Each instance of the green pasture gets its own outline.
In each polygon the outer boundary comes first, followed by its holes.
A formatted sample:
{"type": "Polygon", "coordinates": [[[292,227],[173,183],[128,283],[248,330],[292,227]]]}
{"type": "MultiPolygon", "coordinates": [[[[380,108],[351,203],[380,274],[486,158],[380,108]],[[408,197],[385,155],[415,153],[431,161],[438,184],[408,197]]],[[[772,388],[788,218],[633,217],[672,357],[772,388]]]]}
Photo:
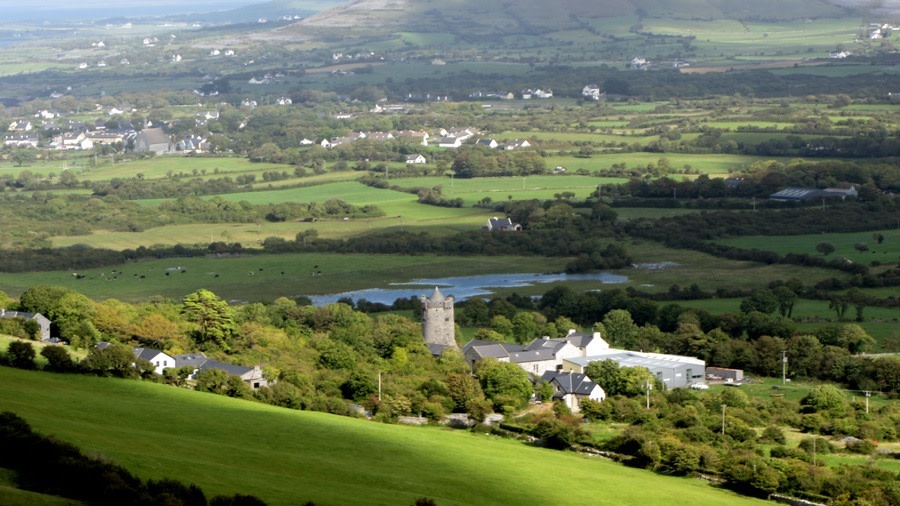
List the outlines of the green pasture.
{"type": "Polygon", "coordinates": [[[33,286],[45,284],[66,286],[97,300],[112,298],[133,301],[144,300],[153,295],[179,298],[200,288],[207,288],[227,300],[242,301],[273,300],[281,296],[290,297],[329,294],[371,288],[387,288],[392,283],[424,278],[459,276],[493,273],[529,273],[560,272],[569,259],[534,257],[459,257],[428,255],[382,255],[306,253],[298,254],[236,256],[220,258],[214,256],[147,260],[101,268],[76,271],[85,278],[77,279],[72,271],[56,271],[21,273],[3,273],[0,277],[0,289],[13,297],[33,286]],[[321,276],[312,274],[321,270],[321,276]]]}
{"type": "Polygon", "coordinates": [[[608,153],[594,154],[587,157],[575,156],[550,156],[544,159],[547,167],[563,166],[570,171],[582,169],[600,173],[610,168],[614,164],[624,163],[627,168],[645,167],[651,163],[657,166],[660,159],[664,158],[668,160],[671,167],[676,170],[681,170],[687,165],[703,173],[714,173],[718,174],[729,173],[731,169],[745,169],[754,163],[775,160],[785,163],[788,158],[737,155],[733,154],[692,154],[670,153],[627,152],[629,153],[608,153]]]}
{"type": "Polygon", "coordinates": [[[644,144],[660,139],[658,135],[654,135],[640,136],[640,132],[636,134],[629,129],[627,136],[625,133],[619,134],[611,134],[584,132],[555,132],[533,131],[521,131],[510,131],[504,132],[496,136],[497,139],[503,140],[524,139],[533,139],[537,141],[551,141],[575,143],[573,142],[612,143],[618,144],[623,142],[630,145],[635,143],[644,144]]]}
{"type": "Polygon", "coordinates": [[[846,136],[836,136],[820,135],[804,134],[782,133],[746,132],[728,132],[721,135],[721,140],[733,140],[736,142],[746,144],[758,144],[772,140],[780,139],[784,139],[790,136],[795,136],[805,140],[828,138],[846,138],[846,136]]]}
{"type": "MultiPolygon", "coordinates": [[[[429,206],[412,201],[404,202],[393,202],[380,207],[389,213],[385,217],[342,220],[326,220],[314,222],[275,222],[196,224],[174,225],[153,228],[140,232],[124,232],[97,230],[87,236],[59,236],[52,238],[54,247],[82,244],[94,247],[119,250],[136,248],[140,246],[187,244],[206,244],[219,241],[240,243],[247,247],[256,247],[267,237],[280,237],[291,240],[300,232],[315,229],[321,238],[343,238],[365,234],[377,230],[392,229],[399,230],[426,231],[430,233],[445,234],[478,228],[493,214],[488,210],[472,208],[453,208],[429,206]]],[[[323,202],[327,196],[317,201],[323,202]]]]}
{"type": "Polygon", "coordinates": [[[535,175],[524,177],[491,177],[466,179],[462,178],[430,177],[406,178],[392,182],[403,187],[432,187],[440,185],[445,196],[449,198],[463,198],[468,206],[487,197],[495,202],[504,201],[511,195],[514,200],[539,199],[554,199],[555,194],[568,191],[576,193],[575,200],[583,200],[593,192],[599,184],[622,183],[628,181],[623,178],[600,178],[592,176],[566,175],[535,175]]]}
{"type": "MultiPolygon", "coordinates": [[[[419,204],[415,195],[404,192],[371,187],[355,181],[341,181],[333,183],[295,188],[223,194],[218,196],[232,202],[246,201],[252,204],[278,204],[287,202],[322,203],[329,199],[340,199],[356,206],[375,205],[385,212],[385,217],[343,221],[339,225],[327,220],[313,223],[262,224],[263,228],[280,225],[308,227],[316,228],[325,234],[327,229],[356,232],[365,231],[376,226],[380,227],[405,226],[419,227],[432,225],[451,226],[457,225],[464,226],[477,222],[488,212],[478,209],[441,207],[419,204]]],[[[396,184],[403,187],[418,186],[409,182],[414,179],[397,179],[396,184]]],[[[436,184],[444,183],[449,190],[451,179],[433,178],[436,184]]],[[[158,205],[161,199],[137,201],[145,205],[158,205]]]]}
{"type": "Polygon", "coordinates": [[[747,289],[755,289],[771,281],[798,278],[809,284],[831,277],[842,277],[838,272],[793,265],[767,265],[751,262],[729,260],[691,250],[669,248],[651,241],[630,241],[623,245],[637,264],[651,264],[663,262],[673,262],[680,265],[657,270],[645,269],[627,269],[615,272],[629,277],[629,282],[624,286],[632,286],[640,290],[652,292],[666,291],[673,285],[677,284],[683,289],[695,283],[704,290],[714,290],[719,287],[747,289]]]}
{"type": "MultiPolygon", "coordinates": [[[[14,341],[23,341],[31,343],[34,348],[37,355],[36,360],[39,365],[43,366],[47,361],[39,355],[42,349],[48,346],[51,346],[51,344],[38,341],[23,339],[11,336],[0,334],[0,350],[4,350],[8,348],[9,344],[14,341]]],[[[75,360],[81,360],[87,357],[87,350],[78,350],[71,348],[67,348],[69,355],[75,360]]]]}
{"type": "Polygon", "coordinates": [[[108,180],[114,178],[133,178],[142,173],[145,179],[154,179],[167,177],[169,172],[176,174],[183,173],[187,176],[197,176],[205,179],[228,176],[233,178],[235,174],[244,173],[260,173],[267,171],[287,172],[293,174],[295,166],[264,163],[254,163],[245,158],[207,157],[198,157],[178,155],[161,156],[113,164],[107,164],[95,169],[84,171],[79,175],[79,179],[86,180],[108,180]]]}
{"type": "MultiPolygon", "coordinates": [[[[854,308],[850,308],[845,315],[846,323],[857,324],[876,340],[876,352],[900,350],[900,309],[884,307],[869,306],[864,309],[865,321],[859,322],[851,321],[855,316],[854,308]]],[[[798,299],[795,304],[792,315],[793,319],[798,320],[798,330],[803,331],[812,331],[823,326],[836,323],[836,313],[829,308],[829,302],[824,300],[798,299]]],[[[706,310],[715,314],[729,312],[735,313],[740,312],[741,299],[705,299],[701,300],[678,301],[678,305],[706,310]]]]}
{"type": "Polygon", "coordinates": [[[618,220],[626,221],[631,220],[644,218],[655,219],[699,212],[698,210],[679,208],[672,209],[660,208],[634,208],[616,207],[612,209],[618,216],[618,220]]]}
{"type": "Polygon", "coordinates": [[[772,73],[778,75],[790,75],[797,74],[830,77],[845,77],[849,76],[875,73],[882,74],[897,74],[900,70],[894,66],[874,66],[870,64],[843,62],[840,63],[829,63],[824,65],[810,66],[802,66],[795,68],[786,67],[788,68],[771,69],[772,73]]]}
{"type": "MultiPolygon", "coordinates": [[[[839,44],[852,45],[858,30],[858,20],[842,19],[818,19],[807,22],[802,21],[758,22],[743,22],[735,20],[695,20],[645,19],[643,31],[658,34],[676,35],[686,37],[693,36],[697,38],[691,43],[710,56],[719,54],[734,55],[751,55],[774,54],[778,56],[809,55],[809,47],[817,57],[833,49],[839,44]]],[[[783,3],[772,7],[778,11],[783,10],[783,3]]]]}
{"type": "Polygon", "coordinates": [[[456,41],[456,35],[449,33],[428,33],[402,32],[395,35],[400,37],[406,44],[425,47],[446,46],[452,44],[456,41]]]}
{"type": "MultiPolygon", "coordinates": [[[[798,380],[792,380],[789,373],[785,384],[780,377],[763,377],[751,376],[751,382],[744,383],[739,387],[728,387],[722,384],[711,385],[706,395],[715,394],[726,388],[739,388],[750,397],[765,401],[770,401],[776,398],[771,394],[784,394],[779,397],[789,400],[798,402],[809,393],[812,388],[823,383],[814,381],[798,380]]],[[[878,408],[895,401],[877,394],[873,394],[870,398],[870,408],[878,408]]],[[[846,400],[850,402],[864,400],[862,392],[850,390],[843,390],[846,400]]],[[[808,437],[808,435],[800,434],[799,437],[808,437]]],[[[790,370],[790,362],[788,362],[788,373],[790,370]]],[[[788,433],[789,437],[795,433],[788,433]]],[[[800,443],[798,438],[795,443],[800,443]]]]}
{"type": "MultiPolygon", "coordinates": [[[[772,129],[782,129],[794,126],[794,123],[782,122],[751,120],[740,120],[728,119],[718,120],[711,118],[701,121],[707,126],[721,129],[736,130],[742,127],[754,127],[772,129]]],[[[774,135],[772,134],[764,134],[767,135],[774,135]]]]}
{"type": "Polygon", "coordinates": [[[419,497],[430,497],[440,504],[584,504],[611,505],[693,501],[700,504],[751,504],[757,501],[715,488],[701,480],[667,477],[572,453],[536,448],[516,441],[443,428],[394,426],[315,412],[300,412],[152,383],[70,375],[60,375],[3,368],[0,372],[0,406],[22,416],[38,431],[74,444],[88,454],[101,454],[146,479],[174,478],[199,485],[208,495],[240,493],[254,495],[273,505],[313,502],[320,504],[411,504],[419,497]],[[552,480],[530,480],[527,488],[509,485],[546,468],[568,479],[566,488],[552,480]]]}
{"type": "Polygon", "coordinates": [[[868,264],[874,261],[885,263],[895,263],[900,261],[900,228],[873,232],[813,234],[788,236],[751,236],[715,241],[726,245],[746,249],[758,249],[776,252],[783,255],[789,253],[805,253],[816,256],[823,256],[815,250],[817,245],[824,242],[832,244],[836,250],[826,258],[844,257],[854,262],[868,264]],[[853,248],[856,243],[866,243],[870,250],[861,252],[853,248]],[[879,233],[883,235],[884,239],[882,244],[878,244],[873,237],[873,233],[879,233]]]}
{"type": "MultiPolygon", "coordinates": [[[[691,250],[672,249],[651,241],[630,241],[622,244],[638,266],[610,272],[629,278],[626,282],[614,285],[604,284],[599,281],[568,281],[565,285],[576,291],[621,289],[632,287],[638,290],[653,293],[668,291],[673,284],[685,289],[695,282],[701,289],[713,291],[720,287],[728,288],[755,289],[771,281],[791,279],[795,277],[811,284],[823,279],[839,275],[831,271],[791,265],[769,265],[724,259],[691,250]],[[678,265],[655,269],[645,264],[657,264],[663,262],[673,262],[678,265]]],[[[507,288],[495,290],[497,294],[506,296],[514,292],[523,295],[543,295],[550,287],[541,286],[507,288]]]]}
{"type": "MultiPolygon", "coordinates": [[[[900,460],[892,458],[888,456],[874,455],[870,456],[850,453],[835,453],[833,454],[817,454],[816,458],[830,467],[836,467],[842,465],[872,465],[896,473],[900,473],[900,460]]],[[[879,449],[884,445],[879,444],[879,449]]]]}
{"type": "Polygon", "coordinates": [[[619,111],[636,112],[645,113],[654,111],[658,106],[670,105],[670,102],[666,101],[659,101],[657,102],[627,103],[614,103],[610,104],[614,110],[619,111]]]}

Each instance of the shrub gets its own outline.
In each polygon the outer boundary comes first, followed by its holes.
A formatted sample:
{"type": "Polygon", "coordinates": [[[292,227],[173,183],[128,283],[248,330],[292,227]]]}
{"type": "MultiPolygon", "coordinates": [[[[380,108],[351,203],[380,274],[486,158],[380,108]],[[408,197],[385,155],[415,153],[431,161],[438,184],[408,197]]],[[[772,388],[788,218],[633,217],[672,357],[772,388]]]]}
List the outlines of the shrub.
{"type": "Polygon", "coordinates": [[[54,345],[43,348],[40,354],[47,360],[46,370],[54,372],[66,372],[70,371],[74,368],[74,364],[67,350],[61,346],[54,345]]]}

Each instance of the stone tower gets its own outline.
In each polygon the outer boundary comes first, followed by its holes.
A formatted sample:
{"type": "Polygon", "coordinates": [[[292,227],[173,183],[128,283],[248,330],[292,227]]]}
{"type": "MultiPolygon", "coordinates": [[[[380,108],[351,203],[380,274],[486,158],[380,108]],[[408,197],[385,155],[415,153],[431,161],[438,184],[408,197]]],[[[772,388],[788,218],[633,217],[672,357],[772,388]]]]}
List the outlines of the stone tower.
{"type": "Polygon", "coordinates": [[[422,305],[422,331],[426,344],[456,347],[454,316],[454,300],[452,296],[445,297],[436,286],[433,296],[427,298],[424,294],[420,298],[422,305]]]}

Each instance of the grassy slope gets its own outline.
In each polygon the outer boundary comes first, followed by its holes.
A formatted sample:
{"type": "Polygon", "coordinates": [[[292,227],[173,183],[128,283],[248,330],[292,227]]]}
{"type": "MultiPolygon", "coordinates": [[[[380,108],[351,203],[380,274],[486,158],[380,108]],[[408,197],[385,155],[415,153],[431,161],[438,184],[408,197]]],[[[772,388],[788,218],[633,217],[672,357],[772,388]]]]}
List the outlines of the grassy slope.
{"type": "Polygon", "coordinates": [[[272,504],[297,504],[311,499],[319,504],[409,504],[417,497],[430,496],[440,504],[646,504],[673,501],[703,504],[746,504],[755,503],[695,480],[658,476],[598,459],[526,446],[522,443],[446,429],[398,427],[319,413],[293,411],[148,383],[0,369],[0,408],[17,412],[40,431],[74,443],[84,450],[108,456],[144,478],[172,477],[200,484],[209,495],[238,492],[256,495],[272,504]]]}

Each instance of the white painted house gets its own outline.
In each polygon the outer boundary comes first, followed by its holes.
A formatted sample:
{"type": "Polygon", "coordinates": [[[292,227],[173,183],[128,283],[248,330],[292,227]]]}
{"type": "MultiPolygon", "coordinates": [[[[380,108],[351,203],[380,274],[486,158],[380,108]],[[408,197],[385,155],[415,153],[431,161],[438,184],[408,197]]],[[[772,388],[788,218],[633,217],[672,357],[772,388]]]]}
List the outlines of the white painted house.
{"type": "Polygon", "coordinates": [[[148,348],[137,347],[133,350],[136,359],[142,359],[148,361],[155,367],[154,372],[157,374],[162,374],[165,368],[175,368],[175,359],[171,356],[161,351],[148,348]]]}

